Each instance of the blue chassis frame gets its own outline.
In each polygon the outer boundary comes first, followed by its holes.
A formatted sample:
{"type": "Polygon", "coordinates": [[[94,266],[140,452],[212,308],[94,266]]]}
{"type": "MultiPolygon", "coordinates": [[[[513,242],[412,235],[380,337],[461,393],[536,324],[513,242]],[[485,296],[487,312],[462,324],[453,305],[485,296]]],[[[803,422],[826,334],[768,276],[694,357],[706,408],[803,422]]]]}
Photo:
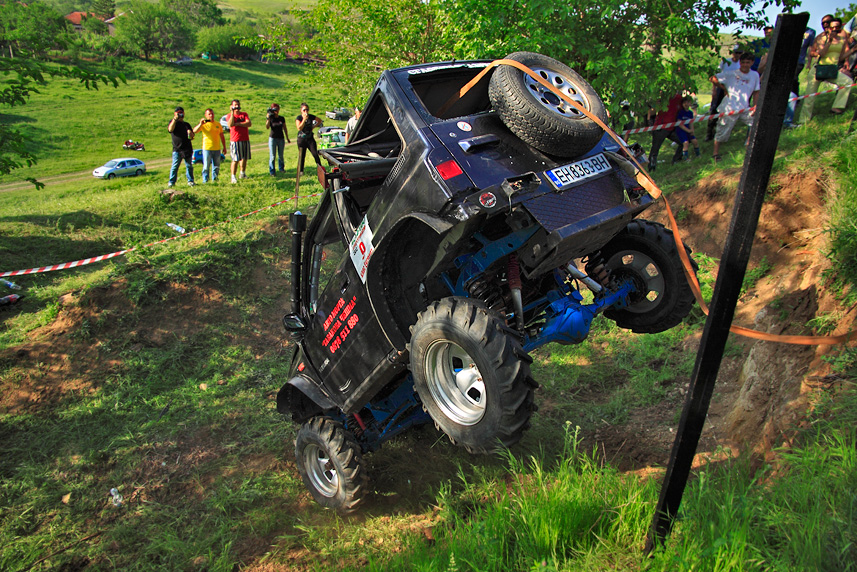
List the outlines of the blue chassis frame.
{"type": "MultiPolygon", "coordinates": [[[[569,344],[581,343],[588,336],[593,319],[608,307],[628,307],[629,297],[638,290],[631,280],[622,281],[609,293],[603,290],[591,304],[583,304],[583,296],[556,272],[557,288],[523,308],[525,312],[534,311],[536,315],[545,314],[545,323],[536,336],[524,336],[523,347],[527,353],[550,342],[569,344]]],[[[340,412],[328,416],[339,421],[356,436],[364,453],[378,450],[382,444],[414,426],[428,422],[432,419],[423,409],[421,401],[414,388],[411,374],[398,388],[385,398],[368,403],[358,414],[347,416],[340,412]]],[[[527,228],[492,242],[478,232],[474,236],[482,245],[480,251],[458,257],[454,264],[461,270],[455,283],[445,273],[440,276],[454,296],[468,296],[466,286],[498,260],[518,250],[536,232],[536,228],[527,228]]]]}

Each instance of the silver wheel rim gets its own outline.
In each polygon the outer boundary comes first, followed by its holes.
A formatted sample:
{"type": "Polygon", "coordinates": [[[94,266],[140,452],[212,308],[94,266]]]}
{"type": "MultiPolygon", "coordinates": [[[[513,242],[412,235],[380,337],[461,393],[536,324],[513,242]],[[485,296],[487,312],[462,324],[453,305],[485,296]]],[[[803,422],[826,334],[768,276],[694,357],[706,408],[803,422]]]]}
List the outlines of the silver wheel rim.
{"type": "MultiPolygon", "coordinates": [[[[529,75],[524,73],[524,79],[527,90],[542,106],[559,115],[573,119],[582,119],[586,117],[579,110],[559,97],[529,75]]],[[[590,111],[589,101],[568,78],[563,75],[548,69],[533,67],[532,70],[547,82],[588,111],[590,111]]]]}
{"type": "Polygon", "coordinates": [[[339,479],[333,464],[325,450],[314,444],[310,444],[305,447],[303,455],[307,474],[314,488],[326,497],[332,497],[336,494],[339,484],[339,479]]]}
{"type": "Polygon", "coordinates": [[[473,359],[463,348],[448,340],[439,340],[432,343],[426,350],[425,362],[428,387],[432,397],[446,417],[458,424],[468,426],[476,424],[483,418],[487,404],[484,381],[473,359]]]}
{"type": "Polygon", "coordinates": [[[635,297],[635,302],[626,309],[633,313],[644,313],[653,309],[660,303],[665,293],[665,279],[660,268],[652,258],[638,251],[626,250],[615,254],[609,259],[606,266],[609,272],[613,273],[617,270],[628,272],[629,271],[641,279],[642,284],[645,284],[646,291],[638,293],[635,297]]]}

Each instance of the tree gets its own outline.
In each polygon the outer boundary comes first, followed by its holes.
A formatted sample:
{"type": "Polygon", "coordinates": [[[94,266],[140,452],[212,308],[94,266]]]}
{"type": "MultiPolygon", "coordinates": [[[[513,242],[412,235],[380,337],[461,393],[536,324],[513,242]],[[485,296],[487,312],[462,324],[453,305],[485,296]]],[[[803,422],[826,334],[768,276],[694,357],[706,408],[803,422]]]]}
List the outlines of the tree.
{"type": "MultiPolygon", "coordinates": [[[[728,4],[715,0],[644,0],[629,3],[624,0],[603,0],[595,5],[589,0],[570,0],[560,3],[543,0],[530,0],[525,3],[514,0],[442,0],[450,25],[448,32],[455,40],[455,55],[462,58],[497,58],[518,50],[536,51],[563,61],[580,72],[606,100],[612,111],[618,112],[621,100],[654,103],[684,88],[695,88],[692,78],[709,73],[717,58],[718,29],[737,23],[746,29],[761,29],[766,23],[763,11],[751,0],[739,0],[728,4]]],[[[788,9],[797,5],[796,0],[775,0],[788,9]]]]}
{"type": "Polygon", "coordinates": [[[196,29],[207,28],[224,25],[226,21],[223,17],[222,12],[212,0],[161,0],[164,7],[173,10],[179,14],[189,27],[196,29]]]}
{"type": "Polygon", "coordinates": [[[322,82],[341,89],[349,103],[360,103],[377,79],[380,70],[453,57],[452,44],[444,32],[446,28],[445,14],[438,9],[438,0],[388,0],[381,2],[370,0],[329,0],[317,3],[310,11],[293,11],[299,25],[286,19],[278,18],[270,22],[263,37],[247,37],[243,43],[266,51],[266,56],[272,59],[291,57],[296,53],[324,55],[326,62],[317,69],[322,82]]]}
{"type": "Polygon", "coordinates": [[[229,25],[205,28],[198,31],[196,37],[196,52],[201,53],[207,52],[225,58],[246,58],[251,56],[255,53],[254,49],[241,45],[236,38],[253,36],[255,29],[251,26],[246,24],[240,25],[229,24],[229,25]]]}
{"type": "Polygon", "coordinates": [[[736,22],[746,29],[760,29],[765,25],[763,9],[772,2],[790,9],[798,4],[798,0],[765,0],[757,9],[755,0],[735,0],[729,3],[718,0],[638,0],[605,0],[595,3],[590,0],[393,0],[378,3],[371,0],[332,0],[318,3],[314,9],[296,14],[305,31],[300,35],[280,21],[270,24],[264,38],[247,38],[247,43],[282,56],[287,50],[314,51],[327,60],[319,79],[344,90],[352,102],[362,100],[381,69],[439,59],[498,58],[518,50],[537,51],[569,64],[589,80],[615,112],[624,98],[640,104],[657,101],[683,87],[692,87],[692,78],[707,75],[717,60],[718,30],[736,22]]]}
{"type": "Polygon", "coordinates": [[[116,25],[117,41],[131,54],[142,54],[147,62],[152,54],[157,54],[164,58],[186,52],[193,44],[193,32],[176,12],[161,5],[151,4],[144,1],[138,1],[131,4],[125,16],[117,20],[116,25]]]}
{"type": "Polygon", "coordinates": [[[115,14],[115,0],[93,0],[90,8],[91,12],[105,19],[112,18],[115,14]]]}
{"type": "Polygon", "coordinates": [[[26,4],[10,1],[0,3],[0,53],[14,57],[16,53],[26,53],[33,57],[44,57],[50,49],[61,49],[67,45],[69,34],[69,24],[60,14],[48,6],[40,2],[26,4]]]}

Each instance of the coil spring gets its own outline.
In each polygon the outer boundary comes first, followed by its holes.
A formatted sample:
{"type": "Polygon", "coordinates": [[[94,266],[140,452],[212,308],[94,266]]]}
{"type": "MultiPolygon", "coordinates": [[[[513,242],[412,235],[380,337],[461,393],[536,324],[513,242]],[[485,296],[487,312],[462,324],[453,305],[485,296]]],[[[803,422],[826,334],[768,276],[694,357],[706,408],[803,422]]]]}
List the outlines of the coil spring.
{"type": "Polygon", "coordinates": [[[505,300],[501,289],[496,280],[491,280],[486,277],[478,277],[466,286],[471,297],[483,301],[489,309],[501,312],[505,312],[505,300]]]}

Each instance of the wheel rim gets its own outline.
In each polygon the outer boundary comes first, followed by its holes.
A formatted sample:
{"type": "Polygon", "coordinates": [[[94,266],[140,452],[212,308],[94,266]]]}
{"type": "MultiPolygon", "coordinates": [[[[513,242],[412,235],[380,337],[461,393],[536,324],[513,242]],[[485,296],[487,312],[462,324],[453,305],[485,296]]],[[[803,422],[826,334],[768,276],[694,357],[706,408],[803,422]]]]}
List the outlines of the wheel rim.
{"type": "Polygon", "coordinates": [[[453,342],[446,340],[439,340],[434,342],[427,348],[425,362],[428,388],[434,400],[446,416],[458,424],[468,426],[478,423],[484,415],[487,403],[483,378],[470,355],[462,348],[453,342]]]}
{"type": "Polygon", "coordinates": [[[625,309],[633,313],[642,313],[650,311],[660,303],[665,293],[665,278],[661,269],[653,259],[647,255],[638,251],[626,250],[614,254],[608,261],[606,266],[610,274],[619,278],[630,275],[638,289],[631,297],[631,304],[625,309]]]}
{"type": "MultiPolygon", "coordinates": [[[[528,91],[545,108],[562,116],[574,119],[582,119],[586,117],[579,110],[559,97],[528,74],[524,74],[524,80],[528,91]]],[[[578,89],[570,79],[555,71],[542,68],[531,68],[534,72],[547,82],[588,111],[590,111],[590,105],[588,100],[578,89]]]]}
{"type": "Polygon", "coordinates": [[[336,494],[339,484],[339,479],[334,466],[327,452],[322,448],[314,444],[308,444],[304,450],[304,464],[306,468],[309,479],[316,490],[326,497],[332,497],[336,494]]]}

